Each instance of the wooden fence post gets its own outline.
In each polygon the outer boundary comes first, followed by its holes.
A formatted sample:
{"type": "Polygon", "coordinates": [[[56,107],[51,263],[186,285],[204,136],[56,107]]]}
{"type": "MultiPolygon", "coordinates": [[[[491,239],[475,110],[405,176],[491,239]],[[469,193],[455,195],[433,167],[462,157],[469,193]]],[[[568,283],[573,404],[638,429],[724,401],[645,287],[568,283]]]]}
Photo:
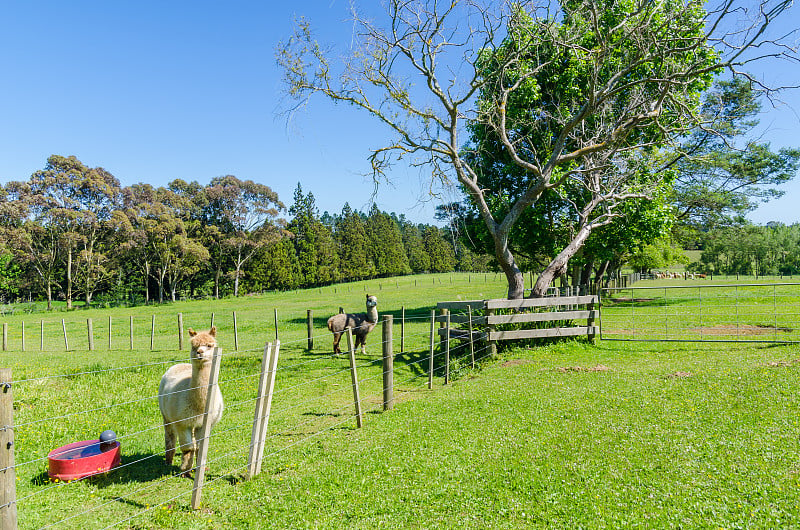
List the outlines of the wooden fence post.
{"type": "Polygon", "coordinates": [[[16,479],[14,453],[14,436],[12,378],[12,369],[0,369],[0,479],[1,483],[0,490],[2,497],[0,497],[0,528],[4,529],[15,530],[17,526],[16,479]]]}
{"type": "Polygon", "coordinates": [[[23,320],[21,323],[21,348],[23,352],[26,350],[25,335],[25,324],[23,320]]]}
{"type": "Polygon", "coordinates": [[[7,352],[8,348],[8,324],[4,322],[2,326],[2,350],[7,352]]]}
{"type": "Polygon", "coordinates": [[[279,340],[278,321],[278,312],[277,308],[274,308],[274,314],[275,334],[275,341],[279,340]]]}
{"type": "Polygon", "coordinates": [[[393,362],[392,339],[393,315],[385,315],[383,323],[383,410],[392,410],[394,406],[393,389],[393,362]]]}
{"type": "Polygon", "coordinates": [[[206,405],[199,439],[197,441],[197,465],[195,472],[194,484],[191,501],[192,509],[196,510],[200,507],[208,450],[211,425],[208,420],[210,411],[215,407],[216,393],[212,390],[218,385],[219,379],[221,349],[216,347],[213,354],[211,368],[209,376],[206,405]]]}
{"type": "Polygon", "coordinates": [[[40,351],[44,351],[44,320],[40,320],[40,351]]]}
{"type": "Polygon", "coordinates": [[[133,337],[134,319],[133,315],[130,315],[129,319],[130,339],[130,350],[133,350],[133,337]]]}
{"type": "Polygon", "coordinates": [[[593,311],[595,310],[597,297],[595,296],[589,304],[587,304],[587,308],[590,312],[587,322],[588,331],[587,338],[590,342],[595,343],[595,334],[594,327],[595,317],[593,311]]]}
{"type": "Polygon", "coordinates": [[[93,321],[90,317],[87,320],[87,327],[88,343],[89,351],[93,351],[94,349],[93,330],[93,321]]]}
{"type": "Polygon", "coordinates": [[[112,350],[112,318],[109,314],[108,321],[108,350],[112,350]]]}
{"type": "Polygon", "coordinates": [[[472,307],[468,305],[468,322],[469,342],[471,365],[472,369],[475,369],[474,340],[473,335],[473,330],[472,307]]]}
{"type": "Polygon", "coordinates": [[[265,346],[263,354],[260,377],[254,415],[254,421],[251,436],[251,442],[248,463],[248,478],[251,479],[255,477],[256,454],[260,443],[261,423],[264,417],[263,406],[267,383],[267,376],[268,368],[272,354],[272,343],[267,342],[265,346]]]}
{"type": "Polygon", "coordinates": [[[152,351],[154,350],[154,346],[155,324],[155,314],[152,315],[151,323],[151,327],[150,346],[150,350],[152,351]]]}
{"type": "Polygon", "coordinates": [[[239,349],[238,330],[237,315],[235,311],[233,311],[233,315],[234,337],[234,341],[235,351],[237,351],[237,353],[239,349]]]}
{"type": "Polygon", "coordinates": [[[495,340],[491,340],[491,335],[495,330],[495,325],[488,322],[495,313],[495,310],[488,308],[486,302],[484,304],[484,309],[486,320],[487,343],[489,348],[489,352],[491,356],[495,356],[497,353],[497,345],[495,340]]]}
{"type": "Polygon", "coordinates": [[[277,366],[280,350],[280,341],[276,341],[274,345],[269,365],[267,377],[267,383],[263,403],[262,420],[260,426],[259,440],[257,448],[255,467],[255,475],[259,474],[261,469],[266,440],[266,433],[268,427],[274,390],[277,366]]]}
{"type": "Polygon", "coordinates": [[[307,348],[310,352],[313,348],[313,310],[308,308],[307,313],[307,348]]]}
{"type": "Polygon", "coordinates": [[[429,370],[428,371],[428,389],[432,389],[433,383],[434,357],[435,343],[435,330],[436,314],[435,310],[431,310],[430,340],[429,370]]]}
{"type": "Polygon", "coordinates": [[[215,314],[213,311],[211,314],[211,318],[210,327],[214,327],[215,314]]]}
{"type": "Polygon", "coordinates": [[[445,361],[445,379],[444,383],[448,384],[450,380],[450,328],[451,324],[450,317],[450,311],[448,310],[446,314],[445,342],[446,346],[445,361]]]}
{"type": "Polygon", "coordinates": [[[183,351],[184,333],[183,319],[183,315],[180,311],[177,316],[178,320],[178,333],[179,351],[183,351]]]}
{"type": "Polygon", "coordinates": [[[357,425],[360,429],[363,425],[363,417],[362,413],[358,379],[356,366],[355,353],[353,346],[352,329],[348,327],[346,330],[347,334],[349,359],[350,363],[351,375],[355,406],[355,410],[357,422],[357,425]]]}
{"type": "Polygon", "coordinates": [[[401,324],[400,328],[401,332],[400,343],[400,353],[405,353],[405,308],[403,305],[401,308],[401,324]]]}
{"type": "Polygon", "coordinates": [[[65,347],[65,351],[69,351],[69,347],[67,334],[66,327],[64,319],[61,320],[62,325],[62,329],[64,338],[65,347]]]}

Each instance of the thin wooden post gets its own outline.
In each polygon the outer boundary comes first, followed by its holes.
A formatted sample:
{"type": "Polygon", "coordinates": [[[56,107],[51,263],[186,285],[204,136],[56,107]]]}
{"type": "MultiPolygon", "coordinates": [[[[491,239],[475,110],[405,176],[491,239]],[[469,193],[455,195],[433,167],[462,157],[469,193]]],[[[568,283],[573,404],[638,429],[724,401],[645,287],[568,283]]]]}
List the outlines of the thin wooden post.
{"type": "Polygon", "coordinates": [[[429,366],[428,375],[428,389],[432,389],[433,383],[434,357],[435,343],[435,330],[436,314],[435,310],[431,310],[430,340],[429,366]]]}
{"type": "Polygon", "coordinates": [[[346,330],[348,343],[348,350],[351,373],[351,378],[353,390],[357,425],[359,428],[363,427],[363,417],[362,413],[358,379],[356,367],[355,352],[353,346],[352,329],[348,327],[346,330]]]}
{"type": "Polygon", "coordinates": [[[235,311],[233,311],[233,316],[234,338],[234,342],[235,350],[237,351],[239,350],[238,329],[237,319],[237,315],[235,311]]]}
{"type": "Polygon", "coordinates": [[[90,317],[87,320],[87,327],[88,343],[89,351],[93,351],[94,349],[93,330],[93,321],[90,317]]]}
{"type": "Polygon", "coordinates": [[[472,307],[468,305],[468,320],[469,342],[471,365],[472,369],[475,369],[474,341],[473,330],[472,307]]]}
{"type": "Polygon", "coordinates": [[[268,368],[272,354],[272,343],[267,342],[265,346],[263,354],[260,377],[254,415],[254,421],[251,436],[251,441],[248,462],[248,478],[251,479],[256,476],[255,469],[257,452],[260,442],[261,425],[264,415],[263,406],[268,377],[267,376],[268,368]]]}
{"type": "Polygon", "coordinates": [[[21,323],[21,350],[24,352],[26,350],[25,335],[25,324],[23,320],[21,323]]]}
{"type": "MultiPolygon", "coordinates": [[[[439,326],[440,330],[444,329],[445,325],[445,316],[449,313],[449,309],[443,308],[439,310],[440,316],[441,316],[439,326]]],[[[445,348],[445,337],[443,333],[440,333],[440,351],[444,352],[445,348]]]]}
{"type": "Polygon", "coordinates": [[[491,333],[495,331],[495,324],[489,324],[489,320],[495,313],[495,309],[490,309],[486,307],[487,303],[484,303],[484,308],[485,316],[487,320],[486,328],[487,338],[487,343],[489,347],[489,352],[491,356],[495,356],[497,353],[497,345],[495,340],[491,340],[491,333]]]}
{"type": "Polygon", "coordinates": [[[14,448],[13,394],[12,389],[12,369],[2,368],[0,372],[0,480],[2,484],[0,488],[1,495],[0,500],[0,528],[4,529],[15,530],[17,526],[16,483],[14,448]]]}
{"type": "Polygon", "coordinates": [[[44,320],[40,320],[40,351],[44,351],[44,320]]]}
{"type": "Polygon", "coordinates": [[[154,346],[155,324],[155,314],[152,315],[151,323],[151,327],[150,346],[150,350],[152,351],[154,350],[154,346]]]}
{"type": "Polygon", "coordinates": [[[307,348],[310,352],[313,348],[313,310],[308,308],[307,313],[307,348]]]}
{"type": "Polygon", "coordinates": [[[450,328],[451,324],[450,315],[450,311],[447,311],[446,318],[446,327],[445,336],[446,340],[445,367],[445,379],[444,383],[448,384],[450,380],[450,328]]]}
{"type": "Polygon", "coordinates": [[[221,349],[216,347],[213,354],[211,368],[207,390],[207,397],[205,410],[199,439],[197,441],[197,466],[195,470],[194,486],[192,493],[191,505],[194,510],[199,509],[201,500],[211,428],[211,424],[208,420],[210,411],[213,410],[216,404],[216,393],[213,388],[218,385],[220,366],[221,349]]]}
{"type": "Polygon", "coordinates": [[[259,440],[256,456],[255,471],[256,475],[260,473],[262,464],[263,456],[266,440],[266,434],[270,417],[271,407],[274,392],[275,380],[280,349],[280,341],[276,341],[272,353],[269,365],[267,383],[263,405],[263,414],[260,427],[259,440]]]}
{"type": "Polygon", "coordinates": [[[594,326],[595,318],[593,312],[596,306],[595,304],[596,296],[588,305],[587,303],[587,308],[590,312],[587,322],[588,331],[587,338],[590,342],[595,343],[595,337],[594,326]]]}
{"type": "Polygon", "coordinates": [[[8,348],[8,324],[4,322],[2,326],[2,350],[7,352],[8,348]]]}
{"type": "Polygon", "coordinates": [[[385,315],[383,323],[383,407],[384,411],[393,409],[394,405],[393,388],[393,362],[392,339],[393,315],[385,315]]]}
{"type": "Polygon", "coordinates": [[[134,319],[133,315],[130,315],[129,320],[129,326],[130,334],[129,332],[130,345],[130,349],[133,350],[133,335],[134,323],[134,319]]]}
{"type": "Polygon", "coordinates": [[[215,314],[213,311],[211,314],[211,318],[210,327],[214,327],[215,314]]]}
{"type": "Polygon", "coordinates": [[[400,352],[403,353],[405,352],[405,308],[403,305],[401,308],[401,322],[400,329],[401,333],[400,342],[400,352]]]}
{"type": "Polygon", "coordinates": [[[108,320],[108,350],[112,350],[112,316],[109,315],[108,320]]]}
{"type": "Polygon", "coordinates": [[[276,307],[274,310],[274,315],[275,335],[275,341],[279,340],[278,321],[278,311],[276,307]]]}
{"type": "Polygon", "coordinates": [[[184,336],[183,315],[180,311],[177,316],[178,324],[178,341],[179,351],[183,351],[184,336]]]}
{"type": "Polygon", "coordinates": [[[69,351],[69,347],[67,334],[66,327],[64,319],[61,320],[62,325],[62,329],[64,338],[65,347],[65,351],[69,351]]]}

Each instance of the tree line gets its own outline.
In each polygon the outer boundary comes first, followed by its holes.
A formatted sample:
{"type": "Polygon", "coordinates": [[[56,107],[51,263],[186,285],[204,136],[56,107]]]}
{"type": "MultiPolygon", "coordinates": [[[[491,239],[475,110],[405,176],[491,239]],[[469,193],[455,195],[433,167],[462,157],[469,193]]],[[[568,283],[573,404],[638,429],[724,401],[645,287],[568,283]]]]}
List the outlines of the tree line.
{"type": "Polygon", "coordinates": [[[425,272],[448,272],[456,270],[486,270],[489,260],[466,249],[452,234],[435,226],[410,222],[405,216],[385,213],[374,206],[366,215],[345,204],[340,214],[319,213],[312,193],[304,193],[298,183],[288,220],[280,216],[288,209],[269,186],[229,175],[214,178],[206,185],[176,179],[163,188],[141,183],[122,187],[118,179],[101,167],[91,168],[73,156],[54,155],[26,181],[12,181],[0,187],[0,301],[24,298],[46,299],[49,310],[55,300],[63,300],[70,309],[76,300],[145,303],[197,296],[219,296],[304,287],[371,278],[425,272]]]}

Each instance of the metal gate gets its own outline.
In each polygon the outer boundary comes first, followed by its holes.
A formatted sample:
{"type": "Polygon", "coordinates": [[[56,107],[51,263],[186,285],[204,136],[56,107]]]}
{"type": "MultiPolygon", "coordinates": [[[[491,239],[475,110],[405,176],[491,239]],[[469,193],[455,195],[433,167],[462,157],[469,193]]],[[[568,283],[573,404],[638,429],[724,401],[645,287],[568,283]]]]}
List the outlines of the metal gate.
{"type": "Polygon", "coordinates": [[[774,283],[770,284],[730,284],[671,286],[636,286],[601,289],[601,315],[600,338],[604,340],[631,341],[799,343],[800,339],[800,283],[774,283]]]}

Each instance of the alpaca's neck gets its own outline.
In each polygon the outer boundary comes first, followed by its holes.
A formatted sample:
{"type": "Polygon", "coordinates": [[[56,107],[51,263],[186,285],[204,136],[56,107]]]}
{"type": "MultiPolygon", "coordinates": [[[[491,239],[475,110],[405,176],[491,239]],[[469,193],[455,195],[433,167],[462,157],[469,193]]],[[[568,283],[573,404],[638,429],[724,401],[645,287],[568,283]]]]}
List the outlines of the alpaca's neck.
{"type": "Polygon", "coordinates": [[[206,407],[208,388],[210,373],[210,363],[204,363],[200,361],[196,361],[192,363],[192,376],[190,385],[189,398],[193,408],[200,412],[204,412],[206,407]]]}
{"type": "Polygon", "coordinates": [[[375,324],[378,320],[378,313],[377,308],[376,306],[372,306],[367,308],[366,317],[367,315],[367,320],[375,324]]]}

